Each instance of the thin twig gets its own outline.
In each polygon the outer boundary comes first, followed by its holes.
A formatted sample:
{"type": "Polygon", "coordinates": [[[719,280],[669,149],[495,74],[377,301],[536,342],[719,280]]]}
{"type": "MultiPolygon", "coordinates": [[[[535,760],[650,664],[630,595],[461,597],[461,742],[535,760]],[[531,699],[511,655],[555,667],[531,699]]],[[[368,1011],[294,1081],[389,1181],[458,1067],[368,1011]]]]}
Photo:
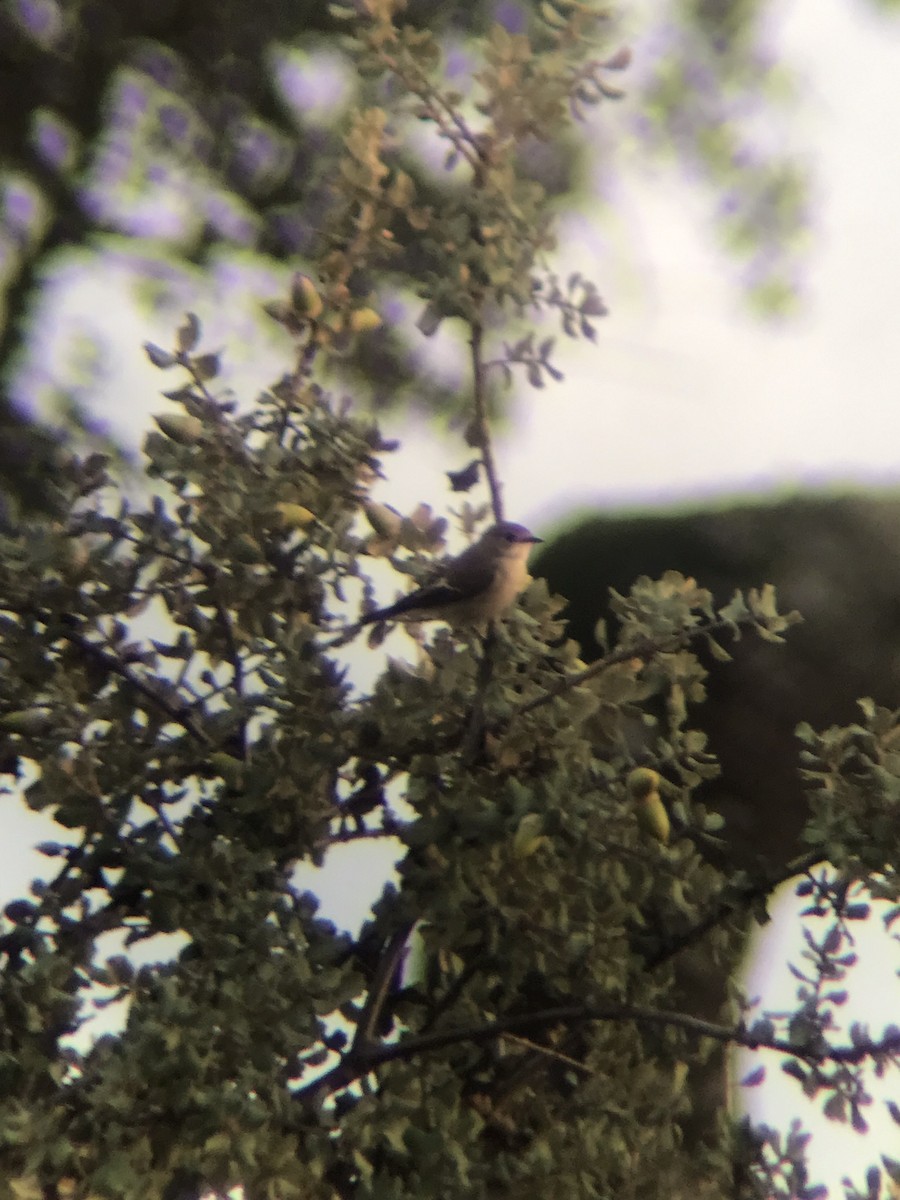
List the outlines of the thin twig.
{"type": "Polygon", "coordinates": [[[340,830],[335,833],[330,833],[317,844],[317,848],[325,848],[336,844],[358,842],[368,840],[380,840],[392,838],[396,839],[402,830],[402,826],[398,824],[395,828],[380,827],[371,829],[367,828],[354,830],[340,830]]]}
{"type": "Polygon", "coordinates": [[[468,984],[476,975],[490,960],[489,955],[481,955],[466,964],[462,971],[456,977],[425,1020],[422,1027],[422,1033],[430,1030],[445,1012],[450,1010],[461,996],[468,984]]]}
{"type": "Polygon", "coordinates": [[[471,167],[476,168],[484,159],[484,151],[478,140],[456,109],[438,90],[425,73],[419,70],[414,73],[409,69],[413,64],[404,65],[394,56],[379,47],[379,56],[382,62],[426,107],[428,118],[433,121],[440,135],[450,142],[454,149],[471,167]]]}
{"type": "Polygon", "coordinates": [[[173,702],[160,690],[138,675],[117,655],[103,648],[64,623],[59,631],[62,637],[111,672],[119,676],[134,690],[173,721],[181,726],[196,740],[205,746],[210,744],[211,740],[205,730],[197,724],[192,715],[187,709],[173,702]]]}
{"type": "Polygon", "coordinates": [[[163,801],[150,797],[145,796],[141,799],[154,811],[164,831],[169,837],[177,850],[181,851],[182,845],[179,833],[170,820],[164,808],[163,801]]]}
{"type": "Polygon", "coordinates": [[[688,646],[695,640],[728,631],[734,631],[735,623],[729,620],[719,620],[688,630],[676,632],[659,639],[646,638],[629,645],[624,646],[599,659],[580,671],[563,676],[539,694],[513,708],[510,713],[510,718],[533,711],[569,690],[580,685],[611,667],[636,658],[648,659],[659,653],[670,653],[688,646]]]}
{"type": "Polygon", "coordinates": [[[502,490],[500,485],[492,446],[488,419],[484,364],[482,360],[483,350],[483,328],[479,318],[471,323],[471,336],[470,340],[473,390],[474,420],[478,446],[484,467],[490,493],[492,510],[496,523],[503,520],[502,490]]]}
{"type": "Polygon", "coordinates": [[[533,1041],[529,1039],[513,1033],[502,1034],[502,1039],[519,1045],[533,1052],[538,1056],[549,1057],[575,1068],[589,1075],[596,1074],[594,1070],[579,1060],[551,1047],[533,1041]]]}
{"type": "Polygon", "coordinates": [[[814,850],[794,859],[779,871],[766,879],[738,887],[726,887],[719,899],[703,918],[683,933],[671,939],[645,960],[645,967],[653,969],[668,961],[685,949],[693,945],[739,910],[747,908],[754,902],[769,896],[777,888],[790,879],[806,872],[827,859],[821,850],[814,850]]]}
{"type": "Polygon", "coordinates": [[[415,922],[405,922],[392,936],[382,952],[359,1019],[351,1047],[351,1056],[358,1054],[366,1055],[373,1043],[380,1018],[392,987],[395,983],[400,965],[407,950],[408,942],[415,922]]]}

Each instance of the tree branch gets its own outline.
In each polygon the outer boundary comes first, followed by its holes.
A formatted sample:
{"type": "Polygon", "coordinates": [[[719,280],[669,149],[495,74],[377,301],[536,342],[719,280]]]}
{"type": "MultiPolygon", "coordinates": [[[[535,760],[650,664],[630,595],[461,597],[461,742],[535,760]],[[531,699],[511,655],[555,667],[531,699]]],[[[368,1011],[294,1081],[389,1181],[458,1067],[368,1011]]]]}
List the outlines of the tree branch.
{"type": "Polygon", "coordinates": [[[648,969],[653,969],[668,961],[685,949],[699,942],[704,936],[739,910],[747,907],[754,902],[768,896],[783,883],[827,860],[825,854],[818,848],[794,859],[779,871],[762,880],[758,880],[739,887],[726,887],[718,900],[702,919],[685,931],[667,942],[645,961],[648,969]]]}
{"type": "Polygon", "coordinates": [[[481,754],[484,745],[485,719],[484,705],[487,692],[493,676],[493,657],[497,642],[496,624],[492,622],[482,642],[482,653],[478,666],[475,693],[473,697],[470,713],[460,745],[460,753],[463,764],[471,767],[481,754]]]}
{"type": "Polygon", "coordinates": [[[550,1046],[543,1045],[532,1040],[513,1033],[507,1033],[500,1036],[505,1040],[517,1044],[530,1051],[537,1057],[548,1057],[590,1075],[595,1074],[594,1070],[581,1061],[550,1046]]]}
{"type": "Polygon", "coordinates": [[[503,510],[502,493],[494,457],[488,421],[485,370],[483,360],[483,327],[479,318],[472,321],[470,342],[473,386],[474,424],[478,446],[484,467],[490,493],[492,510],[496,522],[503,521],[503,510]]]}
{"type": "Polygon", "coordinates": [[[813,1064],[835,1063],[858,1064],[876,1055],[900,1054],[900,1030],[889,1031],[881,1040],[861,1039],[850,1045],[823,1048],[807,1045],[798,1045],[785,1038],[761,1038],[753,1036],[743,1023],[726,1026],[684,1013],[640,1005],[618,1004],[606,1005],[571,1004],[557,1006],[531,1013],[510,1015],[482,1025],[439,1031],[407,1038],[369,1050],[364,1057],[364,1073],[391,1061],[406,1061],[418,1055],[461,1044],[482,1044],[507,1036],[539,1032],[555,1025],[568,1025],[592,1022],[634,1022],[638,1024],[667,1026],[728,1045],[738,1045],[753,1050],[767,1049],[813,1064]]]}
{"type": "Polygon", "coordinates": [[[173,721],[181,726],[196,740],[205,746],[211,745],[211,739],[203,728],[195,722],[193,715],[185,707],[175,703],[147,680],[140,677],[122,659],[93,642],[64,622],[60,631],[62,636],[88,656],[122,679],[134,690],[173,721]]]}
{"type": "MultiPolygon", "coordinates": [[[[724,632],[734,631],[735,625],[734,621],[718,620],[690,630],[679,631],[661,638],[646,638],[629,645],[623,646],[594,662],[579,672],[563,676],[539,695],[511,709],[510,718],[533,711],[573,688],[578,686],[613,666],[638,658],[646,660],[659,653],[670,653],[688,646],[695,640],[724,632]]],[[[748,622],[749,626],[754,627],[752,622],[748,622]]]]}
{"type": "Polygon", "coordinates": [[[370,1051],[384,1007],[404,956],[414,923],[406,921],[392,936],[385,947],[378,962],[355,1033],[350,1051],[351,1058],[358,1054],[366,1057],[370,1051]]]}

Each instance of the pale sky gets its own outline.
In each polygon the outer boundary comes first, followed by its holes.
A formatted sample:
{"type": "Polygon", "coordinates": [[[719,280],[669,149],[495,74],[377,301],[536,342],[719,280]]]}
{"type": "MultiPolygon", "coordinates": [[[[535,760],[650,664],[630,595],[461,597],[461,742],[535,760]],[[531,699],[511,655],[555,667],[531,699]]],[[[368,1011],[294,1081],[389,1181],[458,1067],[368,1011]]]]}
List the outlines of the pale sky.
{"type": "MultiPolygon", "coordinates": [[[[739,268],[718,250],[708,226],[709,199],[668,170],[623,173],[614,220],[598,230],[587,211],[569,220],[561,238],[560,274],[576,267],[596,281],[612,315],[599,322],[596,345],[558,338],[556,360],[566,380],[539,393],[523,387],[510,432],[499,443],[508,513],[537,526],[583,505],[643,504],[790,485],[887,482],[899,480],[900,408],[895,399],[900,347],[892,328],[900,303],[900,185],[893,116],[900,88],[900,19],[877,18],[861,0],[781,0],[773,41],[802,81],[799,105],[784,123],[784,149],[798,148],[814,174],[814,215],[800,312],[782,323],[766,322],[747,311],[738,287],[739,268]]],[[[165,378],[148,367],[138,346],[146,339],[170,342],[172,313],[160,313],[155,322],[124,304],[111,315],[108,302],[118,269],[108,265],[58,299],[46,336],[72,322],[118,330],[105,384],[98,387],[97,411],[126,442],[138,443],[165,378]]],[[[403,509],[425,499],[437,507],[449,501],[443,470],[460,446],[409,419],[384,420],[386,432],[401,436],[408,453],[394,456],[383,498],[403,509]]],[[[237,379],[269,382],[269,352],[228,334],[267,289],[240,291],[224,257],[208,286],[208,300],[193,299],[212,345],[224,345],[237,379]]],[[[618,106],[603,109],[604,122],[615,123],[618,106]]],[[[44,361],[60,361],[49,348],[44,361]]]]}
{"type": "MultiPolygon", "coordinates": [[[[900,98],[900,21],[879,17],[857,0],[782,0],[774,41],[804,81],[799,110],[784,127],[785,145],[801,147],[816,177],[815,218],[800,314],[775,326],[747,313],[735,288],[738,271],[713,246],[704,229],[706,202],[667,172],[622,183],[616,238],[600,237],[586,214],[571,222],[563,271],[574,265],[596,281],[612,315],[599,323],[596,347],[558,340],[558,363],[567,378],[561,386],[522,393],[512,429],[497,446],[508,514],[543,533],[573,508],[642,504],[797,485],[897,483],[900,457],[900,337],[894,327],[900,310],[900,195],[896,115],[900,98]]],[[[152,411],[159,411],[161,376],[147,367],[138,346],[145,340],[170,341],[170,315],[148,329],[146,316],[110,300],[113,278],[107,272],[61,300],[59,312],[117,331],[101,413],[119,435],[138,443],[152,411]]],[[[439,510],[453,502],[445,485],[448,445],[426,426],[387,420],[383,429],[405,441],[379,497],[406,511],[423,499],[439,510]]],[[[812,1176],[836,1181],[871,1162],[877,1146],[899,1158],[896,1126],[864,1139],[840,1136],[831,1124],[815,1145],[812,1176]]],[[[900,984],[877,945],[869,954],[883,974],[855,994],[853,1016],[879,1027],[900,1005],[900,984]]],[[[762,954],[751,986],[787,1007],[793,994],[781,975],[793,926],[783,921],[762,954]]],[[[37,866],[23,848],[46,833],[24,818],[4,852],[2,899],[21,893],[37,866]]],[[[804,1110],[797,1083],[789,1080],[754,1092],[754,1113],[781,1125],[804,1110]]],[[[229,345],[219,299],[195,305],[221,344],[229,345]]],[[[360,876],[346,849],[326,888],[346,895],[346,876],[360,876]]],[[[370,898],[357,892],[358,911],[334,910],[348,924],[362,919],[370,898]]],[[[451,462],[464,461],[453,444],[451,462]]]]}

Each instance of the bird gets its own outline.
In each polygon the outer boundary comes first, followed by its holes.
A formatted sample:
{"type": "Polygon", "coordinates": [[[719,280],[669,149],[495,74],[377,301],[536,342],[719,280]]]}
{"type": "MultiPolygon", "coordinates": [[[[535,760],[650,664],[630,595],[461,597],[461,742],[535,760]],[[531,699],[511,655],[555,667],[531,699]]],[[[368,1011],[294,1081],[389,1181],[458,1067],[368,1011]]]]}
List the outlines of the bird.
{"type": "Polygon", "coordinates": [[[453,626],[487,626],[506,612],[530,581],[526,563],[532,546],[543,541],[524,526],[515,522],[501,521],[490,527],[479,540],[446,564],[438,578],[403,597],[391,605],[365,613],[355,627],[394,621],[412,621],[443,620],[453,626]]]}

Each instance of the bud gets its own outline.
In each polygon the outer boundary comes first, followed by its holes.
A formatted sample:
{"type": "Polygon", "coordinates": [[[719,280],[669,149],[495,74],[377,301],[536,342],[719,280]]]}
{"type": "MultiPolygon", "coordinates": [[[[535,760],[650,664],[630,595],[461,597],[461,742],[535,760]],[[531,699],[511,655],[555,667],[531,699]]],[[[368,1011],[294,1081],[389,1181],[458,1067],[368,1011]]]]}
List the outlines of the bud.
{"type": "Polygon", "coordinates": [[[659,791],[661,780],[659,773],[649,768],[641,767],[633,770],[629,775],[626,783],[630,796],[636,803],[636,812],[639,825],[644,832],[664,845],[668,844],[671,831],[671,822],[659,791]]]}
{"type": "Polygon", "coordinates": [[[323,301],[312,279],[305,274],[299,273],[293,277],[291,295],[294,312],[315,321],[321,314],[324,307],[323,301]]]}
{"type": "Polygon", "coordinates": [[[365,500],[363,506],[368,521],[375,533],[392,541],[398,541],[400,536],[403,523],[403,518],[394,508],[386,504],[365,500]]]}
{"type": "Polygon", "coordinates": [[[46,732],[52,727],[52,718],[50,713],[47,709],[37,708],[28,709],[9,712],[0,717],[0,727],[12,733],[28,736],[35,736],[46,732]]]}
{"type": "Polygon", "coordinates": [[[160,414],[153,417],[161,432],[177,444],[188,446],[195,445],[201,438],[204,430],[203,423],[196,417],[186,414],[160,414]]]}

